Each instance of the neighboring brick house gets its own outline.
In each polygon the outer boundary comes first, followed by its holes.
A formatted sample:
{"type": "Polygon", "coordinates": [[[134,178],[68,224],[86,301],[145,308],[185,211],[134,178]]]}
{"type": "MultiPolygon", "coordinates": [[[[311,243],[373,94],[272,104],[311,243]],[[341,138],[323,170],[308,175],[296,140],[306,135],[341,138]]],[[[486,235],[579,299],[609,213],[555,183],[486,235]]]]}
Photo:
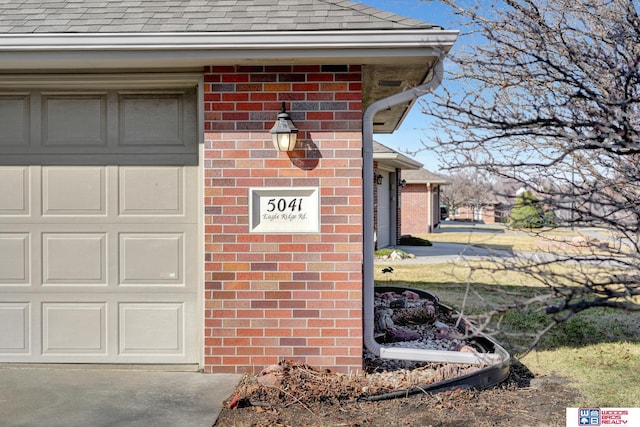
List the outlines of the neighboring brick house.
{"type": "Polygon", "coordinates": [[[417,236],[432,233],[441,221],[440,196],[441,186],[449,184],[446,179],[425,169],[407,170],[402,172],[402,178],[406,184],[401,190],[401,229],[402,235],[410,235],[417,236]]]}
{"type": "Polygon", "coordinates": [[[452,47],[458,33],[344,0],[225,1],[129,0],[86,2],[26,0],[0,3],[0,221],[0,362],[66,363],[179,364],[210,372],[253,372],[284,358],[345,372],[362,367],[363,342],[369,339],[372,279],[373,132],[393,132],[411,106],[412,86],[436,87],[442,76],[442,56],[452,47]],[[298,131],[296,150],[282,153],[272,146],[270,131],[283,103],[298,131]]]}
{"type": "Polygon", "coordinates": [[[508,180],[502,180],[494,184],[487,194],[487,200],[480,206],[460,206],[450,213],[451,219],[462,221],[469,221],[480,222],[488,224],[503,224],[507,222],[512,208],[519,192],[523,190],[520,182],[508,180]]]}

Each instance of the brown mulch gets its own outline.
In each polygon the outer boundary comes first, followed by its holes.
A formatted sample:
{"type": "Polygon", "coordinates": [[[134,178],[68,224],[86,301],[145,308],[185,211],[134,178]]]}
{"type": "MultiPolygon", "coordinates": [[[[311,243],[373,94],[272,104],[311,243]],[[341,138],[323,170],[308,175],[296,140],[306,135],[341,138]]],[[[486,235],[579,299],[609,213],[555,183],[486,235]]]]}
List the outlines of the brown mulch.
{"type": "Polygon", "coordinates": [[[434,394],[418,394],[407,397],[370,402],[358,400],[360,396],[383,393],[389,390],[384,381],[374,376],[370,382],[365,375],[351,376],[317,371],[308,366],[284,362],[269,368],[259,376],[246,376],[226,403],[216,423],[215,427],[230,426],[244,427],[255,426],[382,426],[386,427],[425,426],[565,426],[565,408],[571,406],[579,394],[561,378],[555,377],[534,378],[527,368],[517,362],[513,364],[509,378],[498,386],[484,390],[464,390],[460,389],[434,394]]]}

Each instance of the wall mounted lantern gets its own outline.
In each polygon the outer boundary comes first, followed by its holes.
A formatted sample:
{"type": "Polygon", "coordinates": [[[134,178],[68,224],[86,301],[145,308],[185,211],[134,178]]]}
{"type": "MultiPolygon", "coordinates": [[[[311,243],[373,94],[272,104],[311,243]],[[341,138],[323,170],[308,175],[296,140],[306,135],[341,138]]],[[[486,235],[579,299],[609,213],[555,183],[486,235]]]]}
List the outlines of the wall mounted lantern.
{"type": "Polygon", "coordinates": [[[298,129],[294,125],[288,113],[286,111],[285,104],[283,101],[281,112],[278,114],[277,119],[274,125],[270,130],[274,147],[279,151],[290,151],[294,150],[297,140],[298,129]]]}
{"type": "Polygon", "coordinates": [[[377,174],[375,177],[375,178],[377,185],[381,185],[383,182],[383,176],[381,174],[377,174]]]}
{"type": "Polygon", "coordinates": [[[407,181],[404,179],[402,179],[399,184],[401,186],[399,187],[405,188],[407,184],[407,181]]]}

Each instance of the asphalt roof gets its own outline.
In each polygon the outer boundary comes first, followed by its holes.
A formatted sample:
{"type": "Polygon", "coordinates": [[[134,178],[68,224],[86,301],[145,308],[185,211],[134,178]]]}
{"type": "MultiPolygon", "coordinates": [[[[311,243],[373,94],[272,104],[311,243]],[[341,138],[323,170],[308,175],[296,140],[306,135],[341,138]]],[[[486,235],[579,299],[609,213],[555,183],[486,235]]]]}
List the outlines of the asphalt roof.
{"type": "Polygon", "coordinates": [[[425,169],[420,169],[416,170],[402,170],[402,178],[411,183],[420,183],[443,184],[448,184],[449,182],[447,179],[439,175],[429,171],[425,169]]]}
{"type": "Polygon", "coordinates": [[[0,0],[0,33],[24,34],[41,33],[147,33],[291,31],[367,30],[440,29],[437,26],[346,0],[39,0],[0,0]]]}
{"type": "Polygon", "coordinates": [[[388,153],[399,154],[398,152],[374,140],[373,143],[373,151],[376,153],[388,153]]]}

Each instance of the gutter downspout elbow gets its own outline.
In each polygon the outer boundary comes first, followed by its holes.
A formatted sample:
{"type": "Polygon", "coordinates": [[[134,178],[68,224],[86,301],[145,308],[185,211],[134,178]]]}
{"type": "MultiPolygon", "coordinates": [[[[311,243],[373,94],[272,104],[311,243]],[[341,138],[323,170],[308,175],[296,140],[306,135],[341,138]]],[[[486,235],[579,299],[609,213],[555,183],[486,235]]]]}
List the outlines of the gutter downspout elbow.
{"type": "Polygon", "coordinates": [[[371,104],[365,111],[363,117],[363,233],[363,310],[364,344],[367,349],[377,357],[381,355],[381,345],[374,340],[374,280],[373,276],[374,262],[374,226],[373,222],[374,196],[373,173],[373,121],[375,114],[382,110],[387,109],[395,105],[408,102],[426,94],[433,92],[442,82],[444,71],[443,63],[444,55],[441,53],[439,58],[434,65],[432,78],[427,82],[408,90],[379,100],[371,104]]]}

